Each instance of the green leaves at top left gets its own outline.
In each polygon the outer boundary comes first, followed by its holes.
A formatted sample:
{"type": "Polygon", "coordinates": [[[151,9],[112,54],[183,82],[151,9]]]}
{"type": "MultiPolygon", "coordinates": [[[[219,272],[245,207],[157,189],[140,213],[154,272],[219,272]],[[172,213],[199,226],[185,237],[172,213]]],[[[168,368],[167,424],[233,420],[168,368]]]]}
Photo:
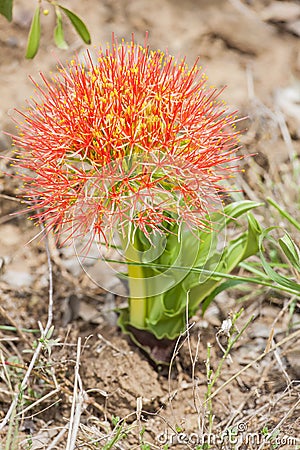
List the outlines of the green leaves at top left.
{"type": "MultiPolygon", "coordinates": [[[[76,14],[60,5],[52,4],[55,10],[56,20],[56,25],[54,29],[54,40],[57,47],[61,49],[67,49],[68,45],[64,37],[62,16],[61,11],[67,16],[75,30],[86,44],[91,44],[91,39],[90,34],[85,24],[76,14]]],[[[26,52],[26,59],[33,59],[37,53],[40,44],[41,30],[41,9],[40,4],[35,10],[32,20],[28,37],[26,52]]],[[[0,13],[4,14],[6,11],[6,17],[11,17],[9,14],[9,10],[4,10],[1,0],[0,1],[0,13]]],[[[44,15],[47,15],[44,10],[44,15]]],[[[5,0],[4,3],[9,2],[5,0]]]]}
{"type": "Polygon", "coordinates": [[[12,14],[13,0],[1,0],[0,3],[0,14],[3,15],[10,23],[12,20],[12,14]]]}
{"type": "Polygon", "coordinates": [[[32,20],[27,43],[26,55],[25,55],[27,59],[33,59],[37,52],[39,47],[41,30],[40,19],[40,7],[39,5],[36,9],[32,20]]]}

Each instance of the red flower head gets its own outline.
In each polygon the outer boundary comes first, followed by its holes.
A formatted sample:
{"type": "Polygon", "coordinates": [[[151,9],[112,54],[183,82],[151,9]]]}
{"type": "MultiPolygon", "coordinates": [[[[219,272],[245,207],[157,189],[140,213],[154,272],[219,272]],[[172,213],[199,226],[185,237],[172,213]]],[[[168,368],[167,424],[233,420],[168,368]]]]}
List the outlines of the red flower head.
{"type": "Polygon", "coordinates": [[[116,226],[123,230],[140,228],[148,237],[151,230],[162,232],[168,222],[186,222],[192,227],[204,226],[204,217],[225,189],[219,182],[231,176],[235,168],[230,162],[236,159],[237,133],[233,131],[235,119],[226,109],[219,97],[221,91],[206,87],[206,77],[196,65],[189,70],[184,60],[179,62],[160,51],[152,51],[146,46],[138,46],[134,41],[118,44],[114,38],[111,47],[101,51],[95,64],[88,53],[84,64],[77,59],[60,68],[60,73],[50,82],[42,75],[43,87],[35,83],[38,99],[30,101],[27,113],[20,113],[23,117],[19,136],[14,139],[15,144],[23,150],[18,151],[17,166],[27,169],[23,173],[26,196],[33,210],[40,211],[34,216],[43,220],[49,229],[68,230],[70,236],[81,235],[91,231],[106,237],[116,226]]]}

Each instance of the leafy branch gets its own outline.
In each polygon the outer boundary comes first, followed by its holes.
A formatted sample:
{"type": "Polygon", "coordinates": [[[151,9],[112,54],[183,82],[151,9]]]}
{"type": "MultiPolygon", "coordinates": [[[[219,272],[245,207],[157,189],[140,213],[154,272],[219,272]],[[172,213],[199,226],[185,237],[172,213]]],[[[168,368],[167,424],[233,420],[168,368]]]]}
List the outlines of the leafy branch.
{"type": "MultiPolygon", "coordinates": [[[[76,32],[84,42],[86,44],[91,44],[91,39],[90,34],[85,24],[75,13],[54,1],[52,0],[46,0],[54,10],[56,18],[56,25],[54,29],[54,41],[57,47],[61,49],[67,49],[68,45],[64,38],[63,21],[63,14],[68,18],[76,32]]],[[[31,59],[35,57],[39,48],[41,32],[41,22],[40,20],[41,14],[48,15],[49,11],[41,7],[41,0],[39,0],[38,5],[35,10],[31,23],[27,44],[26,53],[26,58],[31,59]]],[[[4,16],[11,23],[13,16],[13,0],[2,0],[0,3],[0,14],[4,16]]]]}

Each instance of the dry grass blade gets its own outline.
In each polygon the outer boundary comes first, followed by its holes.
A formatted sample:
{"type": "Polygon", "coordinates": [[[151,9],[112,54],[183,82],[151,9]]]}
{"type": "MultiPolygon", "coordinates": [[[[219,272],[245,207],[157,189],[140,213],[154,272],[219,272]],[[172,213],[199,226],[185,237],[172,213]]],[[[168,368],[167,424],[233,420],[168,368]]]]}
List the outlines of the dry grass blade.
{"type": "Polygon", "coordinates": [[[70,418],[68,435],[66,447],[66,450],[73,450],[76,446],[76,440],[79,428],[80,420],[81,415],[84,408],[84,393],[82,385],[82,381],[79,372],[80,365],[81,347],[81,339],[79,336],[77,346],[77,354],[75,368],[75,376],[74,383],[73,398],[70,418]]]}

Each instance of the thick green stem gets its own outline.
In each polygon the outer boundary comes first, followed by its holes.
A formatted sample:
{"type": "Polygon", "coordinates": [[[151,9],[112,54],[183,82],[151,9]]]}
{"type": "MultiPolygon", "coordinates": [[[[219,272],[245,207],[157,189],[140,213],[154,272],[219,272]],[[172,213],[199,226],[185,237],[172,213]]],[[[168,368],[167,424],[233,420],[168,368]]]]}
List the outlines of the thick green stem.
{"type": "MultiPolygon", "coordinates": [[[[147,294],[145,274],[142,266],[128,264],[128,282],[130,299],[129,302],[129,310],[130,324],[137,328],[144,328],[145,324],[145,319],[147,311],[147,299],[146,301],[147,294]]],[[[139,251],[134,244],[138,244],[136,242],[133,244],[123,241],[126,261],[130,263],[141,263],[139,251]]]]}
{"type": "MultiPolygon", "coordinates": [[[[143,328],[145,324],[146,311],[146,299],[145,284],[142,278],[142,270],[137,271],[139,272],[132,273],[133,266],[130,266],[130,270],[128,270],[129,280],[130,303],[129,307],[130,315],[130,321],[131,325],[137,328],[143,328]],[[142,295],[142,297],[138,297],[135,295],[142,295]],[[137,277],[140,279],[137,281],[137,277]]],[[[139,267],[135,267],[135,269],[140,269],[139,267]]]]}

